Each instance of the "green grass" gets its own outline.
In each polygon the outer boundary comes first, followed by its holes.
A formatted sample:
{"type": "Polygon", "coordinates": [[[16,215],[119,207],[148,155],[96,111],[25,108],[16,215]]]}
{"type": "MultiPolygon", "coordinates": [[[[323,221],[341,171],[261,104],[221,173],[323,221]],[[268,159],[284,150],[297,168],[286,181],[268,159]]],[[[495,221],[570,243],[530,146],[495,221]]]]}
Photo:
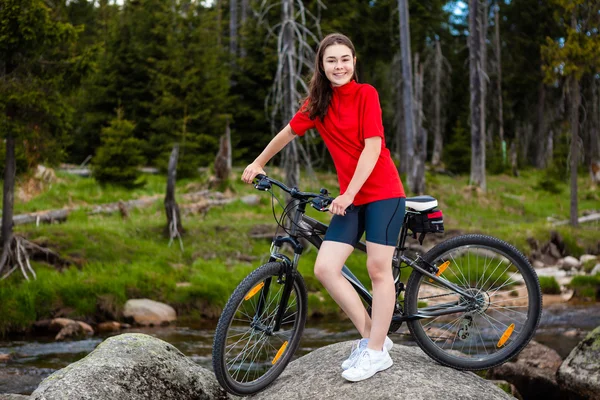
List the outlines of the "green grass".
{"type": "Polygon", "coordinates": [[[585,300],[600,301],[600,274],[597,274],[593,276],[575,276],[570,283],[569,286],[574,289],[574,296],[581,299],[585,300]]]}
{"type": "Polygon", "coordinates": [[[560,286],[555,277],[544,276],[540,276],[539,279],[540,284],[542,293],[545,294],[560,294],[561,292],[560,286]]]}
{"type": "MultiPolygon", "coordinates": [[[[162,196],[150,207],[131,211],[128,220],[118,215],[92,215],[88,213],[91,205],[163,194],[166,186],[166,177],[147,175],[144,187],[130,191],[115,187],[102,187],[93,180],[59,173],[59,182],[53,184],[27,202],[15,199],[15,214],[75,206],[79,209],[71,213],[65,223],[48,225],[23,225],[15,227],[15,232],[39,243],[44,243],[74,264],[61,272],[41,262],[33,263],[39,279],[27,283],[18,272],[0,283],[0,335],[9,331],[25,329],[37,320],[52,317],[58,313],[92,321],[100,311],[100,304],[119,310],[128,298],[147,297],[173,305],[182,319],[216,318],[235,286],[252,270],[266,261],[270,244],[269,240],[249,238],[249,231],[258,224],[275,227],[271,209],[271,199],[268,194],[255,191],[235,178],[230,185],[237,198],[251,193],[261,196],[260,206],[248,206],[239,201],[211,208],[205,215],[182,215],[185,232],[182,252],[176,240],[170,247],[163,233],[166,223],[162,196]]],[[[526,254],[530,250],[526,240],[530,235],[542,243],[549,240],[551,228],[546,218],[568,219],[568,188],[560,195],[550,195],[546,192],[532,190],[542,173],[524,171],[521,178],[502,176],[488,176],[488,192],[482,195],[466,189],[468,177],[428,176],[428,193],[437,198],[444,213],[446,229],[490,234],[511,242],[526,254]]],[[[309,288],[309,315],[339,314],[339,309],[314,276],[312,270],[316,255],[315,249],[307,248],[298,267],[309,288]]],[[[558,227],[571,254],[578,255],[597,245],[599,228],[597,223],[576,228],[558,227]]],[[[318,174],[318,180],[304,178],[300,189],[314,192],[325,186],[334,195],[339,191],[335,175],[318,174]]],[[[586,186],[586,178],[581,177],[580,210],[597,208],[598,194],[586,186]]],[[[369,287],[364,254],[354,254],[346,264],[369,287]]],[[[177,183],[178,204],[183,205],[182,194],[203,189],[197,181],[183,180],[177,183]]],[[[326,223],[331,216],[308,208],[311,216],[326,223]]],[[[284,194],[276,190],[277,197],[284,201],[284,194]]],[[[276,205],[276,214],[280,216],[281,208],[276,205]]],[[[409,278],[403,270],[403,282],[409,278]]]]}

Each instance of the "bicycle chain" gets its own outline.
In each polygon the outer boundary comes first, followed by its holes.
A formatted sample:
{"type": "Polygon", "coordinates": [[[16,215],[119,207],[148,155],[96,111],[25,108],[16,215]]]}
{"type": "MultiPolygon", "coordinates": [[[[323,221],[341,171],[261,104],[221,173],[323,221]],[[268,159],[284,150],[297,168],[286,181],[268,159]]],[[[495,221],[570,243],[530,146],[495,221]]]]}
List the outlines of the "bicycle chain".
{"type": "Polygon", "coordinates": [[[416,300],[421,300],[435,298],[442,297],[446,296],[455,295],[455,293],[447,293],[449,294],[435,295],[427,297],[421,297],[416,300]]]}

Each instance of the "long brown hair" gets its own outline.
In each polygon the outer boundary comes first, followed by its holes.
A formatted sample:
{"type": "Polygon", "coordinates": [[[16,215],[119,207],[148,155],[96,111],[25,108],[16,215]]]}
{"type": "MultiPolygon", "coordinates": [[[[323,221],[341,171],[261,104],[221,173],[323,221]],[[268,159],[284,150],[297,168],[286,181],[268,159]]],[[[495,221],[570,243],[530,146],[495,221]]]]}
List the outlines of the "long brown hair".
{"type": "MultiPolygon", "coordinates": [[[[356,57],[354,45],[348,37],[340,33],[333,33],[326,36],[320,43],[316,54],[314,72],[309,85],[308,103],[306,110],[309,114],[310,119],[318,118],[323,119],[330,103],[333,91],[330,82],[326,76],[323,65],[323,57],[325,51],[329,46],[339,44],[347,46],[351,50],[353,59],[356,57]]],[[[352,79],[358,81],[355,67],[352,79]]]]}

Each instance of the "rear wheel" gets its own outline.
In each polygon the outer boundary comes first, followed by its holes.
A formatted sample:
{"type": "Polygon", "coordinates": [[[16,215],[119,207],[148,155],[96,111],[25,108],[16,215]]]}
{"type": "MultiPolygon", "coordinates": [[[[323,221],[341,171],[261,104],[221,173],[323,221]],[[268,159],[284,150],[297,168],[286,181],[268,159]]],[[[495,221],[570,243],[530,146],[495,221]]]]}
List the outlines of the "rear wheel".
{"type": "Polygon", "coordinates": [[[525,257],[513,246],[496,238],[480,235],[464,235],[443,242],[431,249],[423,258],[427,263],[438,268],[438,276],[456,285],[466,294],[474,298],[472,301],[415,270],[411,274],[407,286],[405,307],[409,315],[433,313],[457,306],[466,306],[468,311],[408,321],[408,326],[419,346],[431,357],[441,363],[458,369],[469,370],[486,369],[504,363],[519,353],[533,337],[541,316],[542,306],[541,292],[537,275],[525,257]]]}
{"type": "Polygon", "coordinates": [[[285,306],[280,329],[274,332],[276,316],[281,305],[281,300],[285,285],[284,265],[279,262],[271,262],[260,267],[247,276],[237,287],[225,307],[217,325],[213,347],[213,368],[218,381],[225,390],[236,395],[249,395],[262,390],[277,378],[289,363],[299,344],[306,320],[307,308],[306,287],[300,274],[296,273],[289,298],[285,306]]]}

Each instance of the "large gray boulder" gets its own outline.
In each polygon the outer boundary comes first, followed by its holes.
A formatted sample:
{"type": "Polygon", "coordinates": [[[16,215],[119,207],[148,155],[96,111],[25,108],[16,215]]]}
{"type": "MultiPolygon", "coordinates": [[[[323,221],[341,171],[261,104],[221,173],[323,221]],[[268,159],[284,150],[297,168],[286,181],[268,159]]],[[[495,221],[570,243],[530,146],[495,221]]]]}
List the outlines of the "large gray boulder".
{"type": "Polygon", "coordinates": [[[561,365],[557,373],[557,379],[562,389],[571,393],[575,398],[578,396],[585,399],[598,399],[600,396],[600,327],[598,327],[588,334],[585,339],[578,344],[571,352],[561,365]]]}
{"type": "Polygon", "coordinates": [[[564,397],[559,388],[556,378],[556,373],[563,360],[556,351],[535,341],[531,341],[516,358],[509,362],[488,370],[488,377],[494,379],[499,379],[504,380],[513,384],[521,395],[526,399],[543,398],[547,400],[562,400],[564,397]]]}
{"type": "Polygon", "coordinates": [[[125,400],[158,399],[194,400],[227,399],[226,395],[215,379],[213,373],[197,365],[173,346],[163,341],[144,334],[124,334],[109,338],[100,344],[94,351],[84,358],[54,373],[44,380],[31,396],[33,400],[75,399],[80,400],[125,400]]]}
{"type": "Polygon", "coordinates": [[[350,353],[352,342],[343,342],[318,349],[292,362],[275,382],[261,393],[256,394],[251,398],[263,400],[308,399],[314,400],[321,399],[387,399],[433,400],[438,399],[485,400],[515,399],[490,382],[485,380],[470,372],[463,372],[442,366],[428,357],[419,348],[399,345],[395,345],[390,352],[394,365],[387,370],[379,373],[367,380],[355,383],[346,382],[341,375],[341,363],[350,353]]]}

